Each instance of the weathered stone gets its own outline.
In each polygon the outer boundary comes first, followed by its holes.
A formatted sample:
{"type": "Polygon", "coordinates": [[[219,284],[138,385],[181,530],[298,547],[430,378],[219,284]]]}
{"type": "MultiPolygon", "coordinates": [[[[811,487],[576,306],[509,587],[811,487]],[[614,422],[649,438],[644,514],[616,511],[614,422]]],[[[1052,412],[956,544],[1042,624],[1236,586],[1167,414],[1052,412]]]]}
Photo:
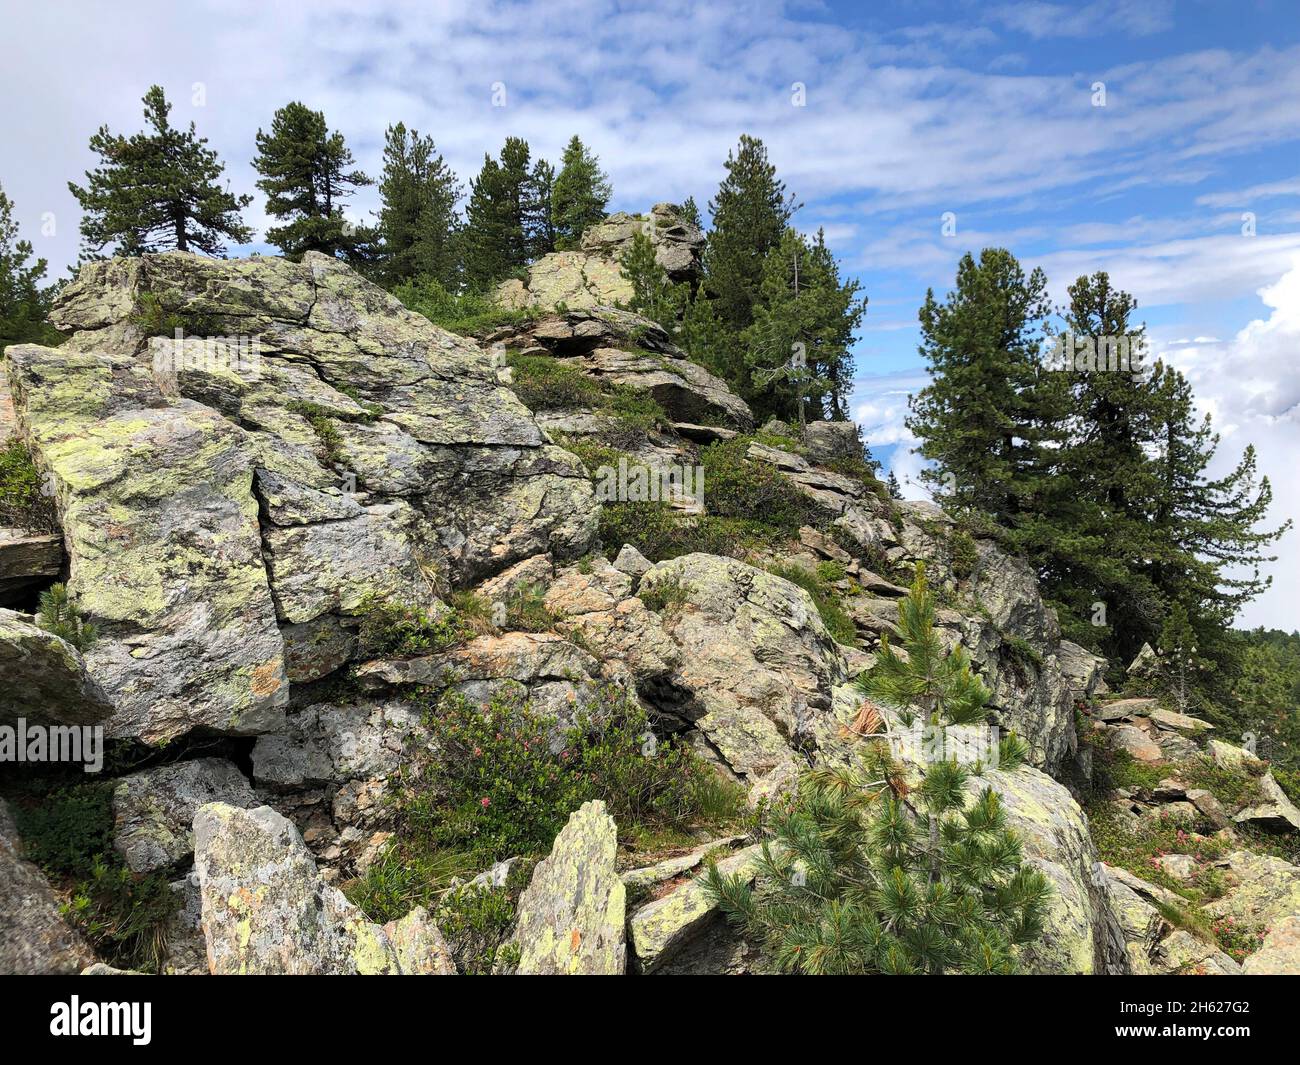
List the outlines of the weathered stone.
{"type": "Polygon", "coordinates": [[[1263,801],[1238,812],[1233,820],[1240,824],[1249,823],[1272,831],[1285,832],[1289,831],[1300,832],[1300,812],[1277,783],[1269,771],[1256,779],[1263,796],[1263,801]]]}
{"type": "Polygon", "coordinates": [[[1147,716],[1158,706],[1157,700],[1150,698],[1131,698],[1111,701],[1100,705],[1094,712],[1095,716],[1102,721],[1111,722],[1147,716]]]}
{"type": "Polygon", "coordinates": [[[1157,708],[1150,711],[1148,715],[1149,720],[1161,729],[1178,730],[1197,732],[1211,730],[1215,727],[1208,722],[1198,718],[1161,708],[1157,708]]]}
{"type": "Polygon", "coordinates": [[[93,953],[78,933],[68,926],[60,912],[60,904],[45,877],[35,866],[22,858],[21,844],[8,807],[0,800],[0,975],[74,974],[96,961],[93,953]]]}
{"type": "Polygon", "coordinates": [[[773,786],[788,780],[806,763],[793,746],[812,735],[813,719],[830,709],[832,687],[848,675],[843,657],[807,592],[788,581],[735,560],[700,554],[692,554],[658,564],[641,579],[641,593],[668,585],[677,587],[682,602],[665,610],[664,627],[683,654],[670,682],[682,694],[682,705],[673,708],[690,720],[734,774],[754,788],[770,775],[773,786]]]}
{"type": "Polygon", "coordinates": [[[1235,770],[1239,771],[1244,770],[1258,769],[1261,765],[1261,761],[1252,753],[1241,748],[1217,739],[1213,739],[1208,742],[1207,751],[1215,765],[1222,769],[1235,770]]]}
{"type": "Polygon", "coordinates": [[[1146,762],[1157,762],[1162,760],[1163,754],[1160,747],[1142,730],[1130,725],[1120,725],[1112,730],[1110,736],[1113,748],[1127,753],[1136,759],[1146,762]]]}
{"type": "Polygon", "coordinates": [[[113,713],[113,706],[107,695],[89,674],[82,656],[70,644],[30,623],[26,616],[0,608],[0,674],[4,679],[5,690],[0,722],[10,723],[20,718],[36,723],[88,725],[103,721],[113,713]]]}
{"type": "Polygon", "coordinates": [[[642,555],[640,551],[630,544],[624,544],[613,562],[613,567],[637,580],[652,568],[653,564],[642,555]]]}
{"type": "Polygon", "coordinates": [[[1260,949],[1245,960],[1241,971],[1246,975],[1300,975],[1300,915],[1293,915],[1278,921],[1268,933],[1260,949]]]}
{"type": "Polygon", "coordinates": [[[14,583],[32,578],[57,576],[61,571],[64,559],[62,537],[56,534],[7,536],[5,530],[0,529],[0,591],[14,583]]]}
{"type": "Polygon", "coordinates": [[[1229,873],[1232,886],[1225,895],[1205,905],[1204,912],[1214,918],[1231,917],[1236,921],[1258,922],[1271,926],[1291,915],[1300,914],[1300,868],[1276,857],[1239,850],[1230,853],[1215,863],[1229,873]]]}
{"type": "Polygon", "coordinates": [[[1186,793],[1186,798],[1207,821],[1217,830],[1228,828],[1231,822],[1227,812],[1217,798],[1209,791],[1205,789],[1189,789],[1186,793]]]}
{"type": "Polygon", "coordinates": [[[1090,652],[1072,641],[1062,640],[1057,651],[1058,662],[1063,676],[1069,685],[1073,699],[1087,700],[1108,690],[1104,676],[1106,659],[1090,652]]]}
{"type": "Polygon", "coordinates": [[[858,427],[855,423],[847,421],[816,421],[808,423],[804,431],[803,441],[810,459],[818,463],[828,463],[843,459],[863,459],[864,447],[860,439],[858,427]]]}
{"type": "Polygon", "coordinates": [[[292,823],[266,806],[245,810],[219,803],[201,807],[194,820],[196,866],[202,901],[202,925],[207,942],[210,971],[214,974],[363,974],[450,974],[455,971],[442,938],[422,908],[417,908],[401,920],[382,927],[372,924],[337,889],[325,884],[305,844],[292,823]]]}
{"type": "Polygon", "coordinates": [[[709,854],[728,849],[746,837],[732,836],[718,839],[694,848],[685,853],[664,859],[652,865],[627,871],[622,874],[622,880],[627,887],[647,887],[673,879],[700,866],[709,854]]]}
{"type": "MultiPolygon", "coordinates": [[[[695,937],[701,934],[718,915],[717,905],[699,880],[691,880],[671,893],[640,908],[631,917],[628,927],[630,944],[638,971],[645,974],[653,973],[668,962],[695,937]]],[[[752,880],[755,872],[755,862],[760,857],[761,845],[755,843],[718,863],[717,867],[722,874],[739,876],[752,880]]]]}
{"type": "Polygon", "coordinates": [[[232,763],[220,758],[204,758],[144,770],[121,779],[114,791],[114,846],[132,872],[145,873],[174,866],[193,853],[193,817],[198,808],[212,802],[220,802],[241,807],[257,806],[257,799],[249,782],[232,763]]]}
{"type": "Polygon", "coordinates": [[[621,975],[626,971],[625,920],[626,890],[615,870],[617,830],[602,801],[590,801],[574,812],[555,840],[548,858],[539,863],[518,902],[518,917],[513,939],[520,951],[518,975],[621,975]]]}
{"type": "Polygon", "coordinates": [[[1182,929],[1176,929],[1157,945],[1155,952],[1158,967],[1156,972],[1180,975],[1237,975],[1242,970],[1239,964],[1212,944],[1182,929]]]}

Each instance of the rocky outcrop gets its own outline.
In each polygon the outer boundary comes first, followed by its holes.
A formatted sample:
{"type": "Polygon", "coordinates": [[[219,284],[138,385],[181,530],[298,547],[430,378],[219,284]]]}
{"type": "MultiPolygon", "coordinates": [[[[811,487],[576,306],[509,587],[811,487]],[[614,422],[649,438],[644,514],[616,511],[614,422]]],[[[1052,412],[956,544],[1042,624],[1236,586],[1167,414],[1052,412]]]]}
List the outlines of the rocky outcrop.
{"type": "Polygon", "coordinates": [[[749,788],[753,799],[788,785],[808,761],[799,750],[813,739],[815,718],[830,711],[832,687],[846,677],[847,669],[837,643],[830,637],[808,593],[784,579],[736,560],[701,554],[692,554],[657,564],[641,578],[640,593],[672,591],[662,619],[665,630],[680,650],[680,663],[670,678],[678,699],[676,706],[661,704],[693,724],[710,752],[749,788]]]}
{"type": "Polygon", "coordinates": [[[71,929],[60,912],[60,904],[44,875],[31,863],[23,859],[17,831],[7,805],[0,801],[0,975],[75,974],[96,961],[94,954],[79,934],[71,929]]]}
{"type": "Polygon", "coordinates": [[[625,923],[626,889],[615,869],[618,831],[603,802],[592,800],[575,811],[554,841],[549,857],[539,863],[519,900],[513,940],[520,951],[517,975],[622,975],[626,968],[625,923]]]}
{"type": "Polygon", "coordinates": [[[193,852],[192,818],[200,807],[216,801],[244,808],[257,805],[256,796],[246,777],[230,762],[220,758],[204,758],[141,771],[123,778],[114,790],[114,846],[134,873],[145,873],[172,867],[188,859],[193,852]]]}
{"type": "Polygon", "coordinates": [[[552,252],[541,257],[529,266],[526,280],[513,279],[502,283],[495,292],[498,304],[513,309],[532,307],[551,309],[560,304],[572,309],[587,309],[599,306],[617,306],[629,302],[633,296],[632,285],[623,275],[619,257],[630,248],[637,233],[643,233],[654,247],[656,260],[673,282],[691,282],[700,276],[700,256],[704,242],[704,233],[681,215],[680,208],[662,202],[653,207],[648,217],[619,212],[586,229],[579,250],[552,252]]]}
{"type": "Polygon", "coordinates": [[[1260,950],[1248,958],[1243,965],[1242,972],[1246,975],[1300,975],[1300,914],[1286,918],[1276,924],[1268,933],[1260,950]]]}
{"type": "Polygon", "coordinates": [[[529,412],[498,382],[488,355],[476,343],[440,330],[331,258],[311,253],[300,264],[273,258],[227,261],[173,253],[90,264],[64,292],[52,318],[73,337],[60,349],[16,345],[5,353],[19,424],[38,461],[53,477],[71,567],[70,592],[102,632],[86,663],[117,706],[112,732],[160,743],[199,727],[239,735],[278,730],[291,684],[338,669],[350,649],[346,630],[371,596],[433,606],[432,573],[458,583],[478,579],[541,550],[563,559],[588,550],[597,517],[590,483],[576,458],[548,443],[529,412]],[[309,653],[319,634],[333,635],[328,651],[309,653]]]}
{"type": "Polygon", "coordinates": [[[218,803],[201,807],[194,819],[195,854],[210,972],[217,975],[255,974],[358,975],[447,975],[456,972],[445,943],[428,914],[419,906],[401,920],[381,926],[370,923],[338,890],[325,883],[292,823],[266,806],[246,810],[218,803]]]}
{"type": "Polygon", "coordinates": [[[650,394],[675,421],[746,429],[752,425],[752,415],[747,405],[719,378],[685,356],[659,324],[628,311],[602,305],[578,310],[572,306],[489,334],[484,342],[536,354],[549,354],[595,379],[650,394]]]}
{"type": "Polygon", "coordinates": [[[105,692],[88,672],[81,654],[68,643],[31,623],[27,616],[0,608],[0,675],[4,678],[5,690],[0,722],[11,723],[19,718],[35,723],[77,725],[89,725],[101,722],[112,714],[113,706],[105,692]]]}

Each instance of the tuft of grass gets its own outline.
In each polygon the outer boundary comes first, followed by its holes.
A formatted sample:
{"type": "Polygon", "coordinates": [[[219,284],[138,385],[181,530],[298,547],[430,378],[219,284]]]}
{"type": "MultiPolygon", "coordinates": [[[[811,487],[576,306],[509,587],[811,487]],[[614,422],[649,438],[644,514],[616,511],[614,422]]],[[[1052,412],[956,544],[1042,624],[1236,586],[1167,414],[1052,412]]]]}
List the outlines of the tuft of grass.
{"type": "Polygon", "coordinates": [[[690,593],[690,586],[683,582],[679,574],[671,574],[647,586],[643,584],[639,591],[639,597],[648,609],[660,614],[678,609],[685,603],[690,593]]]}
{"type": "Polygon", "coordinates": [[[776,564],[767,567],[770,572],[791,582],[807,591],[832,638],[842,645],[855,646],[857,637],[856,627],[852,619],[844,610],[838,592],[822,577],[820,570],[815,572],[798,565],[776,564]]]}
{"type": "Polygon", "coordinates": [[[523,324],[536,316],[536,312],[528,310],[508,310],[497,306],[489,295],[475,292],[451,293],[434,278],[423,277],[404,283],[393,290],[393,294],[408,309],[420,314],[447,331],[464,336],[476,336],[506,326],[523,324]]]}

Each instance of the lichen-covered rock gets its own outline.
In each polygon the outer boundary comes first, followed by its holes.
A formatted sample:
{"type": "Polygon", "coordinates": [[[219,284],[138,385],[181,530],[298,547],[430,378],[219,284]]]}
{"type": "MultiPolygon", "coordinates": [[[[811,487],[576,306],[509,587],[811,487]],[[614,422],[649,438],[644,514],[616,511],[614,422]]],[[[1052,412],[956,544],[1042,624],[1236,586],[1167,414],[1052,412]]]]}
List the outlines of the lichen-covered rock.
{"type": "Polygon", "coordinates": [[[656,261],[674,282],[690,281],[700,276],[700,256],[705,236],[699,228],[685,219],[674,204],[656,204],[648,217],[619,212],[586,229],[579,249],[547,253],[530,265],[526,282],[514,278],[502,283],[494,293],[497,303],[512,310],[533,307],[548,309],[561,305],[574,309],[624,305],[635,296],[630,282],[623,274],[620,258],[640,232],[647,236],[655,250],[656,261]]]}
{"type": "Polygon", "coordinates": [[[1300,812],[1275,780],[1270,771],[1257,778],[1257,784],[1262,794],[1262,801],[1238,812],[1234,819],[1237,823],[1254,825],[1276,832],[1300,832],[1300,812]]]}
{"type": "Polygon", "coordinates": [[[1072,697],[1079,700],[1086,700],[1106,693],[1109,689],[1104,676],[1107,660],[1068,640],[1062,640],[1057,650],[1058,666],[1070,689],[1072,697]]]}
{"type": "Polygon", "coordinates": [[[78,933],[67,924],[60,911],[60,904],[45,877],[35,866],[22,858],[21,844],[8,807],[0,800],[0,975],[75,974],[96,961],[94,954],[78,933]]]}
{"type": "Polygon", "coordinates": [[[626,969],[625,921],[626,889],[615,868],[618,829],[601,801],[590,801],[574,812],[555,840],[549,856],[536,866],[529,885],[519,897],[513,940],[520,952],[517,975],[622,975],[626,969]]]}
{"type": "Polygon", "coordinates": [[[314,680],[340,668],[354,651],[354,617],[374,597],[432,607],[433,573],[467,584],[544,550],[562,560],[586,553],[596,533],[597,510],[589,478],[576,457],[550,444],[477,343],[441,330],[332,258],[310,252],[298,264],[271,257],[234,261],[172,253],[88,265],[63,293],[51,317],[74,335],[59,349],[17,345],[6,352],[18,423],[39,464],[52,472],[71,565],[70,590],[103,634],[86,663],[118,708],[112,734],[162,743],[197,728],[244,735],[278,730],[290,683],[314,680]],[[147,335],[161,316],[184,331],[182,339],[147,335]]]}
{"type": "Polygon", "coordinates": [[[1203,906],[1204,912],[1214,918],[1230,917],[1237,922],[1261,923],[1269,927],[1292,915],[1300,915],[1300,868],[1282,859],[1272,856],[1239,850],[1230,853],[1214,864],[1227,872],[1230,886],[1223,896],[1203,906]]]}
{"type": "Polygon", "coordinates": [[[1277,922],[1268,933],[1260,949],[1245,960],[1241,971],[1246,975],[1300,975],[1300,915],[1294,915],[1277,922]]]}
{"type": "Polygon", "coordinates": [[[846,421],[818,421],[807,424],[802,441],[808,450],[808,454],[815,462],[827,463],[843,459],[862,459],[864,451],[857,424],[846,421]]]}
{"type": "Polygon", "coordinates": [[[668,586],[674,588],[680,603],[667,606],[662,619],[665,630],[681,651],[680,663],[670,678],[681,700],[673,709],[694,724],[712,751],[756,795],[789,782],[808,763],[796,749],[812,737],[814,719],[830,710],[832,689],[847,676],[843,654],[828,633],[809,594],[790,582],[734,559],[691,553],[656,565],[641,578],[641,594],[668,586]]]}
{"type": "Polygon", "coordinates": [[[535,348],[562,359],[588,377],[649,393],[674,420],[746,429],[752,426],[752,412],[725,382],[685,356],[659,324],[630,312],[603,305],[580,310],[572,303],[565,311],[495,332],[487,340],[516,347],[535,348]]]}
{"type": "Polygon", "coordinates": [[[201,807],[194,820],[196,866],[202,903],[202,921],[211,973],[218,975],[249,974],[363,975],[452,974],[455,970],[441,936],[422,907],[383,927],[370,923],[338,890],[325,883],[300,835],[290,821],[265,806],[249,810],[218,803],[201,807]]]}
{"type": "MultiPolygon", "coordinates": [[[[641,907],[631,917],[628,925],[630,945],[637,970],[644,974],[654,973],[669,962],[720,917],[717,906],[701,881],[693,878],[670,893],[641,907]]],[[[761,844],[754,844],[717,863],[718,870],[725,875],[752,879],[756,870],[755,864],[761,853],[761,844]]]]}
{"type": "Polygon", "coordinates": [[[1121,725],[1111,730],[1110,737],[1113,748],[1123,751],[1139,761],[1148,762],[1160,762],[1165,756],[1159,745],[1144,731],[1131,725],[1121,725]]]}
{"type": "Polygon", "coordinates": [[[248,780],[233,763],[219,758],[204,758],[144,770],[122,778],[114,790],[114,846],[132,872],[143,873],[173,867],[193,853],[193,817],[198,808],[212,802],[220,802],[242,807],[257,805],[257,798],[248,780]]]}
{"type": "Polygon", "coordinates": [[[67,642],[39,628],[14,611],[0,609],[0,674],[4,679],[5,691],[0,721],[11,722],[21,718],[33,723],[88,725],[103,721],[113,713],[113,706],[104,691],[88,673],[82,656],[67,642]]]}

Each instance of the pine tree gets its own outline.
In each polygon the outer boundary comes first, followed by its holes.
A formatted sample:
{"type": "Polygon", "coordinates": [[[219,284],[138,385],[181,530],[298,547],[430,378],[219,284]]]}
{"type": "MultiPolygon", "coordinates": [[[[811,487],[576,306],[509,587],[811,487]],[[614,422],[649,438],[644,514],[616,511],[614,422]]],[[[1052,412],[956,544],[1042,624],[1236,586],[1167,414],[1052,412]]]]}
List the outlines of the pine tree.
{"type": "Polygon", "coordinates": [[[0,187],[0,351],[9,344],[24,343],[58,344],[62,335],[46,322],[54,291],[52,287],[42,288],[40,284],[46,275],[47,265],[45,258],[32,261],[33,249],[30,242],[19,238],[18,225],[12,216],[13,203],[0,187]]]}
{"type": "Polygon", "coordinates": [[[886,483],[889,494],[892,499],[899,500],[903,498],[900,484],[894,472],[891,470],[888,476],[886,483]]]}
{"type": "Polygon", "coordinates": [[[1179,371],[1161,366],[1155,384],[1161,401],[1158,464],[1159,485],[1151,521],[1153,556],[1148,569],[1152,583],[1170,609],[1181,603],[1203,659],[1214,664],[1214,671],[1228,676],[1234,651],[1226,632],[1240,608],[1269,588],[1272,578],[1260,575],[1260,566],[1276,559],[1266,551],[1293,525],[1289,519],[1272,530],[1258,530],[1273,500],[1269,479],[1258,475],[1254,446],[1248,446],[1233,470],[1215,479],[1206,473],[1217,452],[1220,437],[1213,431],[1210,416],[1197,416],[1190,386],[1179,371]]]}
{"type": "Polygon", "coordinates": [[[736,152],[729,153],[726,165],[727,173],[709,207],[713,223],[704,254],[705,290],[716,301],[715,312],[737,334],[753,322],[753,306],[758,297],[765,261],[770,250],[779,244],[789,221],[798,205],[778,178],[761,140],[743,134],[736,152]]]}
{"type": "Polygon", "coordinates": [[[766,257],[753,310],[753,324],[742,334],[748,353],[749,383],[742,390],[760,418],[765,415],[798,421],[847,418],[847,400],[853,377],[850,344],[866,309],[866,298],[858,299],[858,282],[840,283],[837,264],[825,244],[822,231],[811,244],[793,229],[788,228],[766,257]]]}
{"type": "Polygon", "coordinates": [[[1004,249],[985,249],[977,262],[968,252],[959,264],[955,289],[940,303],[930,291],[920,312],[923,340],[920,350],[927,362],[932,382],[913,397],[907,426],[923,441],[919,453],[937,464],[921,474],[926,481],[945,488],[945,501],[956,506],[984,509],[1006,528],[1020,532],[1024,543],[1039,544],[1052,537],[1036,521],[1052,514],[1049,483],[1067,404],[1063,377],[1039,364],[1039,333],[1049,311],[1044,274],[1037,268],[1027,277],[1014,256],[1004,249]]]}
{"type": "Polygon", "coordinates": [[[170,107],[160,86],[153,85],[143,97],[145,119],[151,131],[126,137],[115,135],[104,125],[91,137],[90,148],[100,157],[101,165],[86,174],[86,186],[68,185],[84,212],[81,224],[84,257],[96,258],[111,244],[119,254],[133,255],[173,249],[223,255],[227,238],[239,244],[251,242],[254,233],[241,222],[240,211],[252,201],[252,196],[232,194],[218,183],[224,168],[204,138],[198,137],[192,121],[188,130],[179,130],[169,123],[170,107]]]}
{"type": "Polygon", "coordinates": [[[324,114],[295,101],[275,111],[269,134],[259,129],[256,138],[258,153],[252,165],[262,177],[256,184],[267,195],[267,214],[286,222],[267,231],[266,239],[293,260],[312,250],[361,262],[371,257],[376,234],[371,227],[358,226],[345,219],[342,203],[358,187],[373,184],[373,180],[354,167],[354,159],[341,133],[329,131],[324,114]]]}
{"type": "Polygon", "coordinates": [[[574,135],[564,150],[559,173],[555,180],[551,197],[552,215],[555,220],[556,239],[555,246],[562,250],[578,247],[586,229],[604,218],[608,202],[612,195],[612,189],[606,173],[600,169],[598,157],[589,151],[578,136],[574,135]]]}
{"type": "Polygon", "coordinates": [[[554,190],[556,179],[554,166],[544,159],[540,159],[534,164],[530,179],[529,211],[526,227],[529,234],[530,258],[535,259],[556,250],[559,235],[554,208],[554,190]]]}
{"type": "Polygon", "coordinates": [[[85,620],[81,612],[72,604],[65,585],[57,582],[40,594],[36,622],[39,627],[63,639],[79,651],[85,651],[94,644],[97,638],[96,627],[85,620]]]}
{"type": "Polygon", "coordinates": [[[629,246],[619,257],[621,272],[632,286],[633,295],[626,308],[658,323],[671,331],[675,331],[687,299],[685,288],[671,283],[665,269],[658,263],[653,242],[643,233],[638,230],[629,246]]]}
{"type": "MultiPolygon", "coordinates": [[[[929,761],[919,792],[909,792],[901,770],[879,739],[883,717],[867,703],[861,727],[850,732],[866,738],[859,769],[817,769],[801,779],[795,800],[773,813],[773,840],[764,842],[753,888],[739,875],[725,876],[711,863],[704,885],[729,919],[765,946],[777,970],[814,975],[943,973],[1002,974],[1017,971],[1016,947],[1032,943],[1042,934],[1045,906],[1051,890],[1042,874],[1023,864],[1020,841],[1008,827],[999,796],[990,786],[968,803],[969,770],[952,758],[929,761]]],[[[905,719],[920,716],[935,725],[983,720],[988,694],[958,651],[947,657],[933,630],[933,610],[921,566],[912,590],[899,607],[908,662],[888,649],[863,683],[866,690],[896,706],[905,719]]],[[[1010,737],[1002,743],[999,769],[1014,770],[1025,754],[1024,746],[1010,737]]]]}
{"type": "Polygon", "coordinates": [[[390,285],[420,277],[431,277],[445,287],[454,287],[457,270],[456,236],[458,227],[456,205],[462,191],[461,184],[436,149],[432,138],[407,129],[401,122],[387,129],[383,173],[378,186],[382,199],[378,230],[383,243],[383,277],[390,285]]]}
{"type": "Polygon", "coordinates": [[[959,644],[951,653],[946,652],[934,626],[935,616],[933,597],[929,591],[923,563],[918,563],[914,580],[908,595],[899,602],[898,628],[902,636],[903,657],[895,651],[887,635],[882,638],[880,652],[872,668],[858,679],[857,686],[868,697],[900,711],[907,724],[915,713],[920,715],[923,724],[934,726],[980,723],[987,719],[986,705],[991,693],[972,671],[969,656],[959,644]]]}
{"type": "Polygon", "coordinates": [[[484,290],[528,264],[535,244],[536,196],[528,144],[520,138],[510,137],[505,142],[498,161],[486,155],[479,174],[471,183],[463,245],[463,267],[466,283],[478,290],[484,290]]]}
{"type": "Polygon", "coordinates": [[[690,196],[681,207],[680,213],[683,220],[688,224],[700,230],[704,229],[702,218],[697,204],[693,196],[690,196]]]}
{"type": "MultiPolygon", "coordinates": [[[[1048,595],[1064,608],[1062,620],[1069,636],[1121,661],[1130,661],[1144,643],[1157,639],[1163,607],[1159,595],[1142,568],[1152,554],[1150,517],[1158,480],[1152,455],[1158,431],[1158,398],[1154,374],[1137,369],[1110,368],[1104,356],[1096,366],[1087,365],[1087,358],[1061,371],[1069,387],[1069,435],[1060,455],[1053,490],[1059,535],[1043,539],[1049,546],[1039,561],[1048,595]],[[1095,624],[1092,614],[1098,601],[1106,606],[1106,626],[1095,624]]],[[[1078,278],[1069,288],[1070,303],[1062,312],[1066,328],[1061,341],[1072,350],[1080,339],[1090,344],[1088,351],[1100,355],[1107,345],[1121,339],[1137,357],[1145,348],[1144,328],[1131,322],[1137,302],[1127,293],[1113,287],[1106,272],[1078,278]]]]}

